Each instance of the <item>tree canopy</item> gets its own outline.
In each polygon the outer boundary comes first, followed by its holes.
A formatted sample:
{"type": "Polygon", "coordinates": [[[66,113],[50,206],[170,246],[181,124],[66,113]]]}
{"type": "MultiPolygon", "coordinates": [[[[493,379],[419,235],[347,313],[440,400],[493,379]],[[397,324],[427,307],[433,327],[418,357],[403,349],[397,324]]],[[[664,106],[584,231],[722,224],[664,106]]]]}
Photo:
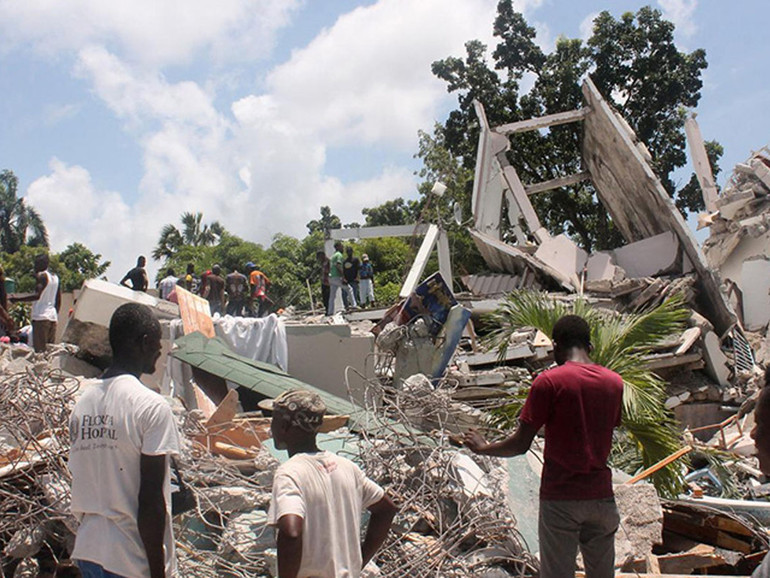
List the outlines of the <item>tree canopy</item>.
{"type": "MultiPolygon", "coordinates": [[[[464,168],[474,168],[478,128],[472,102],[475,98],[484,104],[491,126],[578,108],[582,105],[581,81],[588,73],[603,95],[623,116],[650,151],[654,168],[681,211],[697,211],[703,208],[702,198],[689,187],[678,190],[671,173],[686,163],[684,124],[686,109],[697,106],[702,85],[701,75],[707,65],[704,51],[682,52],[674,45],[674,24],[665,20],[658,10],[646,6],[635,13],[628,12],[615,19],[607,10],[595,17],[592,36],[585,43],[578,39],[558,38],[552,52],[545,52],[535,41],[535,30],[514,7],[511,0],[500,0],[493,28],[494,36],[500,40],[492,53],[492,63],[487,62],[485,45],[477,40],[468,41],[464,58],[449,57],[432,64],[434,75],[446,82],[448,91],[457,93],[459,107],[450,113],[439,134],[451,154],[462,159],[464,168]]],[[[588,250],[611,248],[621,243],[622,239],[601,205],[590,182],[584,182],[533,197],[533,203],[544,223],[553,234],[566,232],[588,250]]],[[[509,160],[525,182],[540,182],[580,172],[580,127],[573,123],[554,127],[546,131],[534,131],[513,135],[509,160]]],[[[718,143],[709,143],[711,161],[716,163],[721,153],[718,143]]]]}
{"type": "Polygon", "coordinates": [[[48,247],[48,233],[38,212],[26,203],[24,199],[18,196],[18,179],[11,170],[3,170],[0,174],[0,250],[6,253],[15,253],[22,247],[26,245],[33,247],[48,247]]]}

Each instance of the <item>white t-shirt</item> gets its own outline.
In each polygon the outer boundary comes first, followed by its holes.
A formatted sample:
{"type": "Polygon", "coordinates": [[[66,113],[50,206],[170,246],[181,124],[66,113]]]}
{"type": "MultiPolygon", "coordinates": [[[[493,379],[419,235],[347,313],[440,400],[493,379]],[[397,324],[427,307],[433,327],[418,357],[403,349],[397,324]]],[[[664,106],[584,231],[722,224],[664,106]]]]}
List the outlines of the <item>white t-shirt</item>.
{"type": "Polygon", "coordinates": [[[46,270],[45,272],[48,280],[46,286],[44,287],[39,299],[33,302],[31,313],[32,320],[37,321],[51,321],[56,322],[58,319],[58,313],[56,309],[56,298],[59,286],[59,280],[58,276],[46,270]]]}
{"type": "Polygon", "coordinates": [[[170,275],[160,281],[159,286],[159,291],[161,299],[168,299],[168,297],[174,290],[177,284],[178,278],[170,275]]]}
{"type": "MultiPolygon", "coordinates": [[[[153,456],[179,453],[180,442],[171,408],[164,398],[146,387],[133,375],[122,375],[104,380],[95,380],[85,388],[74,409],[70,422],[71,445],[69,467],[72,474],[72,512],[80,521],[72,558],[99,563],[105,570],[126,577],[149,577],[149,565],[137,526],[138,498],[140,486],[140,458],[142,454],[153,456]]],[[[167,578],[175,574],[174,542],[171,524],[170,476],[168,458],[163,488],[167,513],[164,543],[167,578]]]]}
{"type": "Polygon", "coordinates": [[[348,459],[325,451],[313,454],[296,454],[276,470],[273,485],[273,493],[268,515],[269,524],[275,525],[282,516],[292,513],[303,518],[302,549],[302,560],[299,577],[328,578],[355,578],[360,575],[362,563],[360,533],[362,511],[382,499],[384,492],[382,488],[365,476],[361,469],[348,459]]]}

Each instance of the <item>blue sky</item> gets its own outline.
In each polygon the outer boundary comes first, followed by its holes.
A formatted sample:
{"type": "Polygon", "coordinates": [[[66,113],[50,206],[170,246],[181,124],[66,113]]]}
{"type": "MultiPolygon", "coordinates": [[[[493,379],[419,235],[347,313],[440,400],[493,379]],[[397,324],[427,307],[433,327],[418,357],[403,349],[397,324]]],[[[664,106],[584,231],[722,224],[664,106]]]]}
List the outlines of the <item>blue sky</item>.
{"type": "MultiPolygon", "coordinates": [[[[475,37],[490,44],[496,0],[234,0],[173,2],[157,0],[68,0],[0,0],[0,74],[4,80],[0,100],[0,168],[9,168],[19,176],[21,191],[46,219],[54,251],[79,240],[114,262],[109,278],[118,279],[140,253],[149,254],[163,224],[177,221],[182,211],[200,211],[245,238],[266,244],[278,231],[301,237],[321,205],[329,205],[345,221],[362,220],[360,210],[398,196],[415,196],[417,131],[444,119],[456,101],[430,73],[430,62],[449,55],[462,55],[464,42],[475,37]]],[[[766,55],[770,52],[759,0],[745,0],[729,4],[691,0],[652,0],[677,26],[677,42],[684,51],[705,47],[709,63],[697,116],[705,138],[718,140],[725,146],[722,183],[734,164],[770,141],[770,121],[763,111],[770,99],[766,55]]],[[[615,15],[641,7],[645,2],[576,0],[523,0],[517,4],[538,31],[538,42],[548,49],[559,35],[586,36],[594,14],[607,8],[615,15]]],[[[683,169],[680,179],[687,181],[690,168],[683,169]]]]}

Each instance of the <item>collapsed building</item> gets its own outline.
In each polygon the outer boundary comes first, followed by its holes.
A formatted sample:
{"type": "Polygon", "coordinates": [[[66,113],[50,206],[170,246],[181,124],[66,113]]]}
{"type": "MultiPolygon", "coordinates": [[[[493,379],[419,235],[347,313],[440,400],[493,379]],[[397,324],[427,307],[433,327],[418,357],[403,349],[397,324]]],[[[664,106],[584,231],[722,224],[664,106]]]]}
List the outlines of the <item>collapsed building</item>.
{"type": "Polygon", "coordinates": [[[618,571],[657,574],[749,574],[769,549],[770,505],[761,500],[770,490],[750,455],[753,401],[762,375],[757,367],[770,357],[765,334],[770,314],[767,211],[770,188],[770,159],[763,149],[737,168],[721,195],[714,184],[696,126],[688,120],[687,130],[708,213],[699,218],[711,235],[701,247],[651,168],[649,153],[620,115],[609,106],[589,79],[584,83],[582,108],[490,128],[481,103],[475,103],[480,129],[470,232],[490,271],[461,277],[467,291],[455,294],[448,236],[438,223],[332,231],[328,245],[339,239],[396,236],[423,237],[399,296],[404,300],[389,310],[361,311],[330,319],[297,313],[254,320],[211,316],[206,301],[181,291],[180,307],[105,282],[89,280],[80,292],[62,341],[70,343],[37,357],[21,346],[0,346],[0,411],[6,418],[0,426],[0,535],[3,571],[8,576],[41,570],[67,556],[76,526],[68,511],[67,416],[86,378],[97,376],[111,356],[106,331],[112,312],[123,302],[139,300],[154,309],[164,328],[162,359],[147,384],[168,396],[186,440],[182,458],[184,480],[196,496],[196,508],[174,519],[181,576],[276,576],[275,537],[266,524],[272,475],[283,455],[271,446],[265,401],[294,386],[318,391],[329,409],[319,446],[351,456],[375,479],[390,490],[401,508],[390,539],[367,572],[381,576],[532,576],[537,574],[537,493],[542,465],[542,443],[515,459],[479,458],[458,447],[456,435],[472,427],[490,427],[490,413],[526,395],[534,373],[552,364],[552,345],[548,336],[532,327],[519,327],[501,350],[490,350],[473,331],[480,314],[493,312],[511,290],[536,289],[565,304],[578,299],[620,315],[648,309],[678,294],[692,311],[684,332],[654,346],[643,361],[669,384],[666,405],[680,419],[685,444],[666,464],[702,450],[715,451],[730,480],[709,463],[691,463],[688,493],[675,500],[660,500],[647,478],[661,463],[635,476],[613,472],[622,520],[616,546],[618,571]],[[528,197],[589,179],[627,244],[614,250],[588,254],[565,235],[549,235],[528,197]],[[573,122],[582,124],[582,172],[543,183],[523,183],[508,159],[509,135],[573,122]],[[422,278],[433,249],[438,251],[439,273],[422,278]],[[513,238],[504,239],[504,218],[513,238]]]}

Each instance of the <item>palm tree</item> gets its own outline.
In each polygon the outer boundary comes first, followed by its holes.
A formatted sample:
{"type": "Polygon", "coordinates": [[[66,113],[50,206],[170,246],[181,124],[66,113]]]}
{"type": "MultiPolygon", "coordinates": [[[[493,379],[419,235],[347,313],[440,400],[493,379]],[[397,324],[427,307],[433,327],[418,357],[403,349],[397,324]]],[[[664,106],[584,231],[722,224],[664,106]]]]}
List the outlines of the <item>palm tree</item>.
{"type": "Polygon", "coordinates": [[[4,170],[0,175],[0,249],[7,253],[15,253],[24,245],[40,247],[48,247],[48,233],[40,215],[35,209],[26,204],[24,199],[18,197],[18,179],[11,170],[4,170]]]}
{"type": "MultiPolygon", "coordinates": [[[[618,373],[624,380],[622,427],[613,451],[614,462],[630,472],[649,466],[672,454],[681,447],[680,435],[673,415],[665,407],[666,391],[665,382],[647,368],[644,358],[655,344],[674,334],[681,333],[689,316],[682,297],[678,295],[670,298],[657,307],[637,314],[625,315],[593,308],[584,299],[578,299],[570,306],[552,300],[544,293],[520,291],[510,294],[490,317],[491,322],[496,328],[488,340],[502,355],[515,331],[523,327],[532,327],[550,335],[557,320],[564,315],[575,314],[584,318],[590,323],[593,348],[591,356],[594,361],[618,373]]],[[[677,463],[675,463],[653,475],[652,479],[658,491],[665,496],[676,496],[685,484],[677,463]]],[[[520,405],[516,404],[499,412],[504,425],[511,426],[520,405]]]]}
{"type": "Polygon", "coordinates": [[[217,221],[204,225],[202,221],[203,215],[200,211],[196,213],[186,212],[181,215],[182,231],[172,224],[167,224],[162,228],[158,243],[152,253],[153,260],[171,259],[183,245],[198,246],[206,246],[216,244],[225,232],[224,227],[217,221]]]}

